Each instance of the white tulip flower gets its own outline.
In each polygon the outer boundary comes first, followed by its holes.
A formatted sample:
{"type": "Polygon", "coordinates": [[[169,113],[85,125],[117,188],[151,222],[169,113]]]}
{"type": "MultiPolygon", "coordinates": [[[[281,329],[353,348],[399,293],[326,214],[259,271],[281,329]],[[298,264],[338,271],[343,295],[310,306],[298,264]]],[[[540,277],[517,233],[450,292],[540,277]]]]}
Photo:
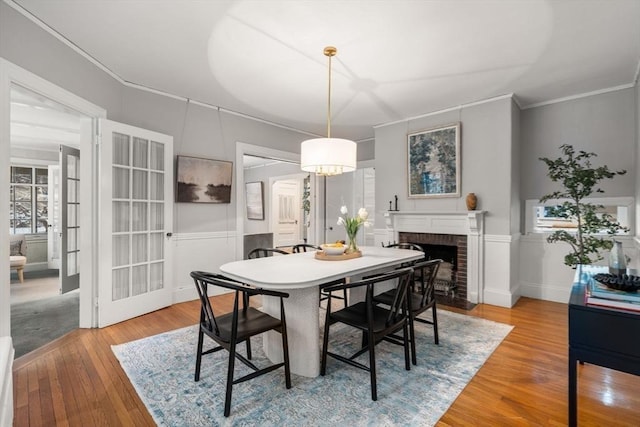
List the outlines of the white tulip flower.
{"type": "Polygon", "coordinates": [[[360,208],[358,212],[358,216],[362,221],[366,221],[368,217],[368,213],[366,209],[364,208],[360,208]]]}
{"type": "Polygon", "coordinates": [[[343,218],[341,217],[339,217],[337,223],[337,225],[345,225],[345,222],[343,218]]]}
{"type": "Polygon", "coordinates": [[[340,210],[341,214],[346,215],[348,212],[346,205],[343,205],[340,210]]]}

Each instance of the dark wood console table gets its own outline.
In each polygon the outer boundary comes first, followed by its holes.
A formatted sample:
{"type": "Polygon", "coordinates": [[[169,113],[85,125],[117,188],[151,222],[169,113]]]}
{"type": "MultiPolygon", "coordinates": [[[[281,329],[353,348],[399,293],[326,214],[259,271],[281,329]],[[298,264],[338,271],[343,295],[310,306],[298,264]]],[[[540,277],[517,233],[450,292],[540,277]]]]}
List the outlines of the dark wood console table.
{"type": "MultiPolygon", "coordinates": [[[[640,376],[640,313],[589,305],[585,304],[585,294],[588,282],[593,274],[600,272],[608,272],[606,267],[578,266],[570,298],[568,310],[569,326],[569,385],[568,389],[569,411],[569,427],[577,426],[577,362],[588,363],[640,376]]],[[[628,274],[637,274],[634,270],[628,274]]]]}

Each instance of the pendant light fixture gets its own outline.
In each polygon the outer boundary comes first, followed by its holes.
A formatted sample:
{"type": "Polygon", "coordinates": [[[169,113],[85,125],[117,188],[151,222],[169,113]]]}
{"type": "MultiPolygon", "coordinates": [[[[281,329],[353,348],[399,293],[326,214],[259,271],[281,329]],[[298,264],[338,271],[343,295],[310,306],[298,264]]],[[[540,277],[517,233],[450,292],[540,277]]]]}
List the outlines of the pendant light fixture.
{"type": "Polygon", "coordinates": [[[336,55],[337,51],[335,47],[329,46],[324,48],[324,55],[329,58],[328,112],[327,113],[327,137],[307,140],[301,143],[301,170],[314,173],[317,175],[326,176],[337,175],[346,172],[351,172],[356,169],[357,151],[356,143],[350,140],[337,138],[331,138],[331,58],[336,55]]]}

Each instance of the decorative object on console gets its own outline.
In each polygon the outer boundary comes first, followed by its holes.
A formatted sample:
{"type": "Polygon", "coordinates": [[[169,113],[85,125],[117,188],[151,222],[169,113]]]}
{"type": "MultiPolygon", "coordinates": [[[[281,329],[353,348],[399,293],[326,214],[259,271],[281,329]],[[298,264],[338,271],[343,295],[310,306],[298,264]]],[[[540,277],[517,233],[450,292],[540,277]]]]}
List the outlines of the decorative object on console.
{"type": "Polygon", "coordinates": [[[345,172],[351,172],[356,169],[357,155],[357,147],[355,142],[350,140],[337,138],[331,138],[331,58],[337,54],[337,48],[330,46],[324,47],[324,55],[329,58],[329,71],[327,125],[327,138],[317,138],[304,141],[301,145],[301,169],[306,172],[312,172],[318,175],[325,176],[329,176],[341,174],[345,172]]]}
{"type": "Polygon", "coordinates": [[[177,156],[177,160],[176,177],[177,181],[176,192],[176,202],[209,203],[230,203],[231,199],[231,188],[233,169],[233,162],[184,156],[177,156]]]}
{"type": "MultiPolygon", "coordinates": [[[[600,273],[593,276],[594,280],[604,285],[608,288],[629,293],[638,291],[640,288],[640,276],[629,275],[625,274],[610,274],[600,273]]],[[[592,290],[592,294],[597,294],[599,290],[595,285],[592,290]]],[[[639,298],[638,302],[640,302],[639,298]]]]}
{"type": "Polygon", "coordinates": [[[466,199],[466,205],[468,210],[473,211],[471,210],[476,210],[477,206],[477,196],[472,192],[467,194],[466,199]]]}
{"type": "Polygon", "coordinates": [[[559,147],[563,155],[556,159],[538,158],[546,164],[548,170],[547,174],[552,182],[561,182],[562,190],[553,192],[540,198],[540,202],[557,201],[556,205],[546,207],[550,216],[570,221],[575,224],[570,228],[575,229],[575,233],[562,229],[556,230],[547,237],[548,243],[565,242],[571,246],[572,251],[564,257],[564,263],[574,268],[578,265],[591,265],[602,259],[601,250],[612,250],[613,244],[609,238],[604,238],[597,232],[605,232],[610,236],[614,236],[620,232],[629,232],[628,228],[621,226],[619,222],[604,210],[603,206],[586,202],[585,199],[594,193],[604,193],[597,185],[604,179],[611,179],[618,175],[624,175],[627,170],[612,171],[606,166],[592,167],[591,158],[598,156],[594,153],[582,151],[576,152],[571,145],[564,144],[559,147]]]}
{"type": "Polygon", "coordinates": [[[363,225],[368,228],[371,224],[367,221],[368,213],[365,208],[360,208],[357,215],[351,218],[348,214],[348,210],[346,206],[341,206],[341,212],[342,216],[338,218],[337,225],[344,225],[348,238],[348,245],[346,253],[358,252],[356,239],[359,228],[363,225]]]}
{"type": "Polygon", "coordinates": [[[460,123],[456,123],[415,133],[408,135],[408,188],[409,198],[436,197],[458,197],[460,193],[460,123]]]}
{"type": "Polygon", "coordinates": [[[612,239],[613,246],[610,251],[609,258],[609,272],[614,275],[622,275],[626,273],[626,258],[622,248],[622,242],[612,239]]]}

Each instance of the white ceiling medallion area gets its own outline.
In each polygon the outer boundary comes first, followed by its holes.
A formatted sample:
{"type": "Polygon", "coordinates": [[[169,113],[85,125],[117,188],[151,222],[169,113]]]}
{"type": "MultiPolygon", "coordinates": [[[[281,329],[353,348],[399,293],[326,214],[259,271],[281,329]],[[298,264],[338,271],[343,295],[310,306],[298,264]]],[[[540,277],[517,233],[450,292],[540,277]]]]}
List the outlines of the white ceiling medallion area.
{"type": "Polygon", "coordinates": [[[324,135],[325,62],[319,54],[327,44],[341,48],[334,67],[333,136],[357,140],[371,139],[374,126],[513,93],[522,107],[633,84],[640,57],[640,0],[551,1],[547,0],[510,1],[390,0],[315,1],[251,0],[221,1],[141,0],[133,2],[98,0],[4,0],[28,16],[35,17],[124,81],[317,135],[324,135]]]}

